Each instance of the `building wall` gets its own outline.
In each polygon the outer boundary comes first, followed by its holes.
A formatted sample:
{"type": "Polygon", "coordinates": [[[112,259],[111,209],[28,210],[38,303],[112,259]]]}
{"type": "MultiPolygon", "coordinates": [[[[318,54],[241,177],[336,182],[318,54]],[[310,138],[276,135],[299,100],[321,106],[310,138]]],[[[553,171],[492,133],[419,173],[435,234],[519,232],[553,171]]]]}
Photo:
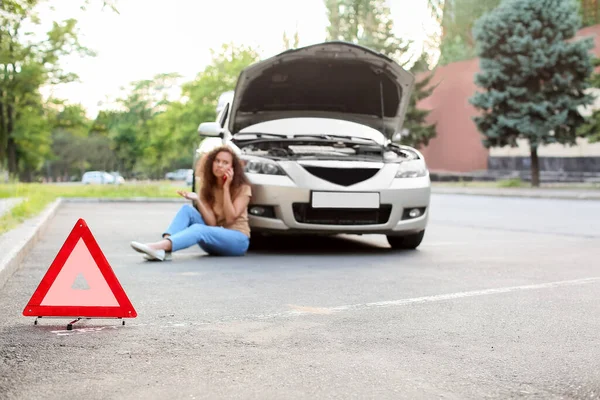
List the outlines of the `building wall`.
{"type": "Polygon", "coordinates": [[[436,171],[466,172],[487,169],[488,150],[484,148],[481,142],[481,136],[471,118],[477,114],[476,109],[467,101],[475,92],[474,76],[479,71],[479,59],[474,59],[446,65],[437,69],[431,81],[431,85],[437,85],[432,95],[428,98],[424,99],[418,104],[419,108],[432,110],[428,117],[428,123],[436,123],[437,135],[426,148],[421,149],[426,159],[429,169],[436,171]]]}
{"type": "MultiPolygon", "coordinates": [[[[469,99],[478,89],[474,82],[475,75],[479,72],[479,59],[472,59],[436,68],[431,85],[438,85],[431,96],[418,104],[419,108],[432,110],[428,118],[428,123],[437,123],[437,137],[430,141],[429,145],[421,149],[431,170],[436,171],[469,172],[488,169],[488,157],[511,157],[528,156],[529,150],[526,141],[519,141],[519,147],[515,148],[510,147],[485,149],[482,143],[482,137],[471,118],[477,114],[477,110],[469,103],[469,99]]],[[[574,146],[551,145],[542,147],[539,151],[540,157],[600,157],[600,143],[590,144],[585,140],[578,140],[578,144],[574,146]]],[[[591,51],[596,57],[600,57],[600,24],[580,30],[577,35],[578,38],[593,37],[596,47],[591,51]]],[[[600,96],[594,105],[586,110],[582,110],[582,114],[589,114],[592,109],[600,109],[600,96]]]]}

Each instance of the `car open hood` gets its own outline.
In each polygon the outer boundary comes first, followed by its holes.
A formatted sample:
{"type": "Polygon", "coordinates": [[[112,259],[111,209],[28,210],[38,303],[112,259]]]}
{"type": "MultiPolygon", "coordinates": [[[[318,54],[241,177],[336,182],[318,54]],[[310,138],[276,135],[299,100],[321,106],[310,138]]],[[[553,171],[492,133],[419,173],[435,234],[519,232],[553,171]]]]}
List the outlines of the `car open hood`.
{"type": "Polygon", "coordinates": [[[288,51],[247,67],[239,76],[230,112],[228,129],[233,135],[248,126],[267,121],[285,118],[304,117],[322,117],[357,122],[376,129],[391,139],[394,133],[401,130],[414,84],[415,77],[389,58],[364,47],[344,42],[327,42],[288,51]]]}

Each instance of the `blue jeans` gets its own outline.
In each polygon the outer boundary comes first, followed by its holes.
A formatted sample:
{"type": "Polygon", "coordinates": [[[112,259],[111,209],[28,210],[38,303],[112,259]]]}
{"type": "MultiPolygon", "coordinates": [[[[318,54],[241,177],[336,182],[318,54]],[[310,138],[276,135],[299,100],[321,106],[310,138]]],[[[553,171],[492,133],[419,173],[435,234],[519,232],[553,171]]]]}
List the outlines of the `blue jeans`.
{"type": "Polygon", "coordinates": [[[249,238],[242,232],[221,227],[211,226],[206,225],[199,211],[189,204],[182,206],[164,234],[171,235],[166,239],[171,240],[173,252],[198,244],[203,250],[212,255],[229,256],[243,256],[249,247],[249,238]]]}

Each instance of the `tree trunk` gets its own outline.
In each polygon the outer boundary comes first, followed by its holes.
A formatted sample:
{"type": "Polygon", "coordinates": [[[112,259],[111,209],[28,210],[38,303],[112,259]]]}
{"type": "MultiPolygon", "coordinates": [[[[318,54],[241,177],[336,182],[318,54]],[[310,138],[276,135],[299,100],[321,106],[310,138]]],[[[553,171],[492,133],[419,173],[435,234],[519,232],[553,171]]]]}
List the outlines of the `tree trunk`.
{"type": "Polygon", "coordinates": [[[531,183],[532,187],[539,187],[540,183],[540,179],[539,174],[540,176],[539,165],[539,160],[537,151],[537,147],[531,147],[531,183]]]}
{"type": "Polygon", "coordinates": [[[4,95],[4,91],[0,90],[0,168],[4,163],[6,155],[6,147],[5,145],[7,137],[6,130],[5,112],[4,101],[5,96],[4,95]]]}
{"type": "Polygon", "coordinates": [[[10,103],[6,105],[7,122],[6,120],[7,147],[8,169],[10,175],[17,177],[18,175],[18,163],[17,144],[12,136],[14,128],[14,118],[13,107],[10,103]]]}
{"type": "Polygon", "coordinates": [[[10,176],[18,176],[18,161],[17,148],[16,143],[12,137],[9,137],[7,145],[8,171],[10,176]]]}

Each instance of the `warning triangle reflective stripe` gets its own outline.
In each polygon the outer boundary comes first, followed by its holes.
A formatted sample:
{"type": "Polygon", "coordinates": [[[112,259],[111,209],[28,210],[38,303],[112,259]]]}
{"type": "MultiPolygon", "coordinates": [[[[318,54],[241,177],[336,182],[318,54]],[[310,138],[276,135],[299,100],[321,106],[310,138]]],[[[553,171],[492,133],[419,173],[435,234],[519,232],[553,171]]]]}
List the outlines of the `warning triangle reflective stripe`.
{"type": "Polygon", "coordinates": [[[91,317],[135,318],[137,313],[84,220],[79,219],[69,235],[23,311],[23,316],[91,317]]]}

